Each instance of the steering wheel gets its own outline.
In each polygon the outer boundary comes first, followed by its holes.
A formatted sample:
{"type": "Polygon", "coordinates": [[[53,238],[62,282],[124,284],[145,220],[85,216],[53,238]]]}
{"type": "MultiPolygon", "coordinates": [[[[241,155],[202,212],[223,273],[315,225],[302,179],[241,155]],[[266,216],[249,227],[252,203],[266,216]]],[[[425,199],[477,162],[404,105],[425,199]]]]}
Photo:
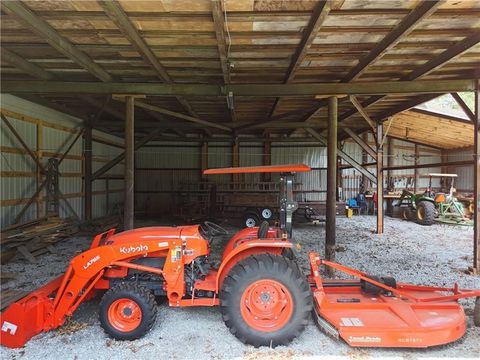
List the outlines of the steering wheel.
{"type": "Polygon", "coordinates": [[[205,226],[207,232],[212,236],[223,235],[227,235],[228,233],[228,231],[219,225],[215,223],[208,221],[204,221],[203,225],[205,226]]]}

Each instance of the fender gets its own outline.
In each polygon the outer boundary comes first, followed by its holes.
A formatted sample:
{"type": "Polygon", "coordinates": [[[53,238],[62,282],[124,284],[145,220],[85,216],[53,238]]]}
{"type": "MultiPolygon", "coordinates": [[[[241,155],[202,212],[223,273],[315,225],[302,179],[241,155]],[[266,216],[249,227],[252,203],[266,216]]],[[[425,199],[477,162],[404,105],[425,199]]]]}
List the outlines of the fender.
{"type": "Polygon", "coordinates": [[[262,253],[269,253],[280,256],[284,248],[292,248],[292,244],[288,241],[277,238],[273,239],[256,239],[244,242],[234,248],[227,254],[225,254],[221,264],[217,272],[215,291],[218,293],[224,278],[228,275],[229,271],[240,261],[251,255],[262,253]]]}
{"type": "MultiPolygon", "coordinates": [[[[228,242],[224,249],[222,256],[222,263],[231,251],[237,247],[240,242],[249,241],[253,241],[258,240],[257,233],[258,235],[258,226],[253,228],[246,228],[240,231],[233,236],[228,242]]],[[[279,230],[276,228],[269,228],[266,238],[273,239],[278,237],[277,231],[279,230]]]]}

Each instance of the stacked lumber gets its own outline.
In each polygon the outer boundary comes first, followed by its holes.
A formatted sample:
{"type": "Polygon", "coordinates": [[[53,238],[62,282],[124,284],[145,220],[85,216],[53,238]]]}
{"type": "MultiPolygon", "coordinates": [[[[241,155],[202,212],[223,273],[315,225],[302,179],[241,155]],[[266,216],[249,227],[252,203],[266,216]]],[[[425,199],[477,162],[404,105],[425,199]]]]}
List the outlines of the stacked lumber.
{"type": "Polygon", "coordinates": [[[55,253],[54,244],[62,240],[71,236],[79,231],[78,224],[69,218],[60,218],[55,216],[53,217],[46,217],[40,218],[24,223],[10,226],[4,229],[0,234],[1,254],[2,262],[7,262],[17,253],[19,253],[30,262],[36,262],[36,257],[48,252],[55,253]]]}
{"type": "Polygon", "coordinates": [[[91,221],[90,225],[88,230],[93,233],[96,234],[104,232],[113,228],[117,229],[116,233],[117,231],[118,233],[121,227],[121,217],[118,215],[108,215],[103,217],[97,218],[91,221]]]}
{"type": "Polygon", "coordinates": [[[5,289],[7,290],[2,290],[0,294],[0,310],[4,310],[6,308],[10,305],[26,296],[29,292],[27,291],[12,289],[5,289]]]}

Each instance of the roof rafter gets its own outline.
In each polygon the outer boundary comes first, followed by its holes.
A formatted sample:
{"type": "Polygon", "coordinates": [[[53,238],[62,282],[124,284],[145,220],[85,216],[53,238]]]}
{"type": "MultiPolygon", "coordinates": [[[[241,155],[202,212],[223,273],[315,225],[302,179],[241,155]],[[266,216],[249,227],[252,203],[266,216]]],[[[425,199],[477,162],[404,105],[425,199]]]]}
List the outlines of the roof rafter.
{"type": "MultiPolygon", "coordinates": [[[[224,82],[224,84],[229,84],[231,81],[228,60],[228,55],[226,47],[226,42],[224,30],[225,26],[224,17],[222,11],[222,6],[220,0],[211,0],[212,8],[212,14],[214,25],[219,55],[222,71],[224,82]]],[[[230,103],[227,96],[227,105],[229,109],[231,119],[234,123],[236,121],[236,117],[235,110],[233,104],[233,98],[231,99],[232,103],[230,103]]]]}
{"type": "Polygon", "coordinates": [[[475,120],[475,115],[474,113],[461,97],[458,93],[454,92],[455,93],[451,93],[451,95],[462,109],[463,111],[472,122],[476,121],[475,120]]]}
{"type": "Polygon", "coordinates": [[[51,80],[55,78],[53,74],[45,70],[39,66],[30,62],[26,60],[22,57],[4,47],[1,48],[2,59],[24,72],[36,78],[43,80],[51,80]]]}
{"type": "Polygon", "coordinates": [[[230,77],[227,60],[227,51],[225,47],[226,42],[225,38],[224,29],[224,20],[222,12],[222,6],[219,0],[211,0],[212,8],[212,14],[217,42],[217,46],[219,54],[222,71],[223,75],[224,83],[226,84],[230,83],[230,77]]]}
{"type": "MultiPolygon", "coordinates": [[[[402,81],[412,81],[433,71],[441,67],[450,61],[459,56],[480,42],[480,32],[476,32],[461,41],[453,45],[437,56],[410,73],[400,79],[402,81]]],[[[368,106],[372,105],[385,98],[385,95],[376,95],[370,97],[360,104],[363,108],[367,108],[368,106]]],[[[356,114],[358,110],[352,109],[339,116],[339,121],[342,121],[356,114]]]]}
{"type": "Polygon", "coordinates": [[[349,82],[358,79],[367,69],[369,65],[370,65],[383,56],[388,50],[392,48],[411,32],[420,21],[426,18],[436,11],[439,6],[443,1],[423,1],[415,8],[389,33],[364,57],[357,64],[342,80],[342,82],[349,82]]]}
{"type": "MultiPolygon", "coordinates": [[[[304,32],[304,34],[295,54],[292,59],[285,78],[284,83],[288,83],[294,79],[296,70],[300,66],[319,31],[326,19],[331,9],[330,1],[322,0],[317,5],[304,32]]],[[[270,113],[270,117],[273,116],[280,102],[281,98],[276,98],[270,113]]]]}
{"type": "Polygon", "coordinates": [[[112,76],[100,66],[93,61],[87,54],[80,50],[67,39],[59,34],[56,30],[45,21],[37,16],[28,8],[19,1],[15,0],[10,1],[2,1],[1,4],[2,9],[11,14],[22,23],[26,25],[31,31],[45,39],[48,43],[58,51],[66,56],[81,66],[96,77],[105,82],[112,81],[112,76]]]}
{"type": "MultiPolygon", "coordinates": [[[[117,0],[111,0],[103,1],[98,1],[98,2],[108,16],[117,26],[138,52],[142,58],[154,68],[157,75],[161,80],[167,83],[172,83],[174,82],[166,70],[161,64],[156,56],[142,37],[134,26],[130,21],[127,15],[117,0]]],[[[177,99],[182,106],[191,114],[195,116],[198,116],[188,102],[183,97],[177,97],[177,99]]]]}

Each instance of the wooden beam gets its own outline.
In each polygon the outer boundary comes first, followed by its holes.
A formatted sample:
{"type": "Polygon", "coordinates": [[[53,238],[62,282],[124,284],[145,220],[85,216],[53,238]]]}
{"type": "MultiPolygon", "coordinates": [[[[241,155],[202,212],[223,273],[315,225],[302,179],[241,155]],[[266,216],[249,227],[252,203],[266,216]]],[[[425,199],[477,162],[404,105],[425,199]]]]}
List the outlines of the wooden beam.
{"type": "Polygon", "coordinates": [[[161,65],[156,56],[141,36],[133,25],[117,0],[109,0],[107,1],[97,1],[107,15],[116,25],[122,33],[130,42],[144,60],[154,68],[159,78],[163,81],[168,83],[172,82],[172,80],[163,66],[161,65]]]}
{"type": "MultiPolygon", "coordinates": [[[[225,29],[224,16],[222,10],[222,5],[220,0],[211,0],[212,8],[212,14],[214,25],[217,42],[217,45],[224,83],[224,84],[228,84],[231,82],[230,71],[228,60],[228,52],[226,48],[226,41],[224,29],[225,29]]],[[[226,100],[230,115],[231,121],[236,122],[236,117],[235,110],[233,104],[233,94],[231,97],[231,104],[229,99],[231,94],[227,94],[226,100]]]]}
{"type": "MultiPolygon", "coordinates": [[[[376,183],[376,177],[371,173],[365,169],[365,168],[349,155],[342,150],[338,148],[337,151],[338,155],[345,161],[374,183],[376,183]]],[[[328,140],[313,129],[309,128],[304,128],[304,130],[311,134],[319,143],[325,146],[328,146],[328,140]]]]}
{"type": "Polygon", "coordinates": [[[124,171],[125,186],[124,201],[124,217],[123,226],[124,230],[130,230],[134,228],[134,177],[135,173],[134,168],[135,146],[134,136],[135,134],[134,119],[135,97],[131,96],[127,96],[126,99],[125,134],[125,149],[124,154],[125,158],[124,171]]]}
{"type": "Polygon", "coordinates": [[[45,168],[33,151],[32,151],[22,138],[4,114],[0,114],[1,118],[10,130],[14,136],[20,143],[24,149],[29,155],[39,169],[40,169],[41,173],[45,173],[46,172],[45,168]]]}
{"type": "MultiPolygon", "coordinates": [[[[158,77],[163,81],[167,83],[174,83],[173,79],[172,79],[151,49],[131,22],[129,18],[117,0],[111,0],[103,1],[104,0],[98,2],[106,14],[111,19],[130,42],[144,60],[153,67],[158,77]]],[[[187,100],[179,96],[176,98],[182,106],[191,114],[196,116],[196,114],[187,100]]]]}
{"type": "Polygon", "coordinates": [[[470,160],[466,160],[462,161],[447,162],[433,163],[422,164],[410,165],[400,165],[396,166],[384,167],[383,169],[388,171],[401,170],[410,170],[415,169],[436,167],[449,166],[449,167],[464,166],[472,165],[474,161],[470,160]]]}
{"type": "Polygon", "coordinates": [[[307,53],[318,33],[321,27],[327,18],[332,6],[329,1],[319,1],[315,8],[307,26],[304,31],[302,39],[287,71],[286,77],[284,82],[288,83],[294,79],[296,70],[297,70],[304,60],[307,53]]]}
{"type": "MultiPolygon", "coordinates": [[[[441,67],[450,61],[461,55],[480,42],[480,32],[475,32],[463,40],[451,46],[440,54],[410,73],[400,79],[403,81],[412,81],[433,71],[441,67]]],[[[364,109],[382,100],[385,96],[372,96],[361,104],[364,109]]],[[[340,116],[340,122],[356,114],[356,109],[345,113],[340,116]]]]}
{"type": "Polygon", "coordinates": [[[222,3],[218,0],[211,0],[212,10],[212,14],[217,43],[217,45],[222,71],[224,81],[224,85],[230,83],[230,79],[229,68],[227,61],[227,55],[225,35],[224,30],[225,26],[224,22],[224,18],[222,10],[222,3]]]}
{"type": "Polygon", "coordinates": [[[371,130],[375,131],[375,123],[370,117],[366,111],[356,98],[355,96],[351,95],[349,98],[351,103],[353,104],[356,109],[362,116],[368,124],[373,129],[371,130]]]}
{"type": "Polygon", "coordinates": [[[376,171],[377,179],[377,222],[376,233],[381,235],[384,231],[384,219],[383,200],[384,184],[383,153],[383,125],[381,121],[377,121],[376,139],[377,157],[376,171]]]}
{"type": "Polygon", "coordinates": [[[419,22],[434,13],[442,2],[443,1],[424,1],[410,12],[407,16],[394,27],[392,31],[385,36],[365,57],[361,58],[357,64],[342,80],[342,82],[349,82],[357,79],[367,70],[370,65],[380,58],[387,52],[398,44],[403,39],[411,33],[419,22]]]}
{"type": "Polygon", "coordinates": [[[86,124],[84,135],[83,153],[84,163],[84,173],[83,184],[84,188],[83,191],[85,195],[84,198],[84,220],[88,222],[92,220],[92,208],[93,200],[92,195],[93,185],[92,181],[93,151],[93,145],[92,128],[90,124],[86,124]]]}
{"type": "MultiPolygon", "coordinates": [[[[57,76],[28,61],[16,54],[2,47],[2,59],[8,62],[12,65],[36,78],[43,80],[50,80],[57,79],[57,76]]],[[[75,113],[63,106],[37,96],[36,99],[33,95],[33,98],[25,98],[28,100],[54,109],[85,120],[85,115],[75,113]]],[[[124,118],[122,114],[89,96],[80,96],[80,99],[98,108],[104,109],[107,112],[113,116],[123,120],[124,118]]]]}
{"type": "Polygon", "coordinates": [[[474,31],[471,35],[447,49],[439,55],[435,57],[409,74],[403,77],[401,80],[411,81],[420,77],[428,74],[442,66],[453,59],[461,55],[480,42],[480,31],[474,31]]]}
{"type": "Polygon", "coordinates": [[[4,80],[1,84],[1,91],[14,94],[37,93],[86,94],[133,94],[157,96],[195,96],[212,97],[226,96],[231,91],[235,96],[258,97],[303,96],[308,97],[319,95],[329,96],[338,94],[351,95],[400,94],[441,94],[449,92],[468,91],[475,91],[475,82],[472,78],[462,80],[393,81],[341,83],[275,84],[232,84],[224,86],[205,84],[173,84],[114,82],[109,83],[87,82],[32,81],[12,80],[4,80]]]}
{"type": "Polygon", "coordinates": [[[347,127],[342,127],[345,132],[364,150],[374,159],[376,160],[376,153],[374,149],[369,145],[358,135],[349,128],[347,127]]]}
{"type": "Polygon", "coordinates": [[[141,101],[137,101],[136,106],[141,108],[177,118],[179,118],[191,122],[205,126],[212,127],[227,131],[232,131],[232,129],[228,126],[204,120],[184,114],[176,112],[163,108],[145,103],[141,101]]]}
{"type": "MultiPolygon", "coordinates": [[[[117,156],[99,169],[92,175],[92,181],[98,178],[119,163],[125,159],[125,152],[123,152],[117,156]]],[[[159,135],[160,135],[163,129],[157,128],[141,139],[135,142],[134,149],[135,151],[154,139],[159,135]]],[[[178,139],[172,136],[171,141],[178,141],[178,139]]]]}
{"type": "Polygon", "coordinates": [[[2,60],[3,60],[9,63],[13,66],[30,75],[36,78],[43,80],[50,80],[54,79],[54,75],[51,73],[45,70],[39,66],[30,62],[26,60],[22,57],[9,50],[2,46],[1,50],[2,60]]]}
{"type": "Polygon", "coordinates": [[[392,116],[396,114],[434,99],[440,96],[442,96],[438,94],[428,94],[414,98],[411,100],[400,104],[392,108],[386,110],[376,116],[376,119],[382,121],[386,120],[392,116]]]}
{"type": "MultiPolygon", "coordinates": [[[[234,126],[235,131],[238,132],[263,124],[267,124],[273,122],[277,120],[283,119],[291,117],[299,118],[299,117],[304,119],[300,121],[305,121],[318,111],[320,105],[315,105],[317,106],[312,107],[300,112],[297,110],[287,112],[272,116],[263,120],[252,122],[246,124],[234,126]]],[[[322,101],[321,104],[326,106],[326,101],[322,101]]]]}
{"type": "Polygon", "coordinates": [[[58,51],[80,65],[90,73],[99,79],[106,82],[112,81],[112,77],[101,67],[97,64],[87,55],[82,51],[78,49],[66,38],[62,36],[51,26],[45,21],[36,15],[20,1],[14,0],[10,1],[1,1],[1,8],[25,25],[33,32],[42,38],[58,51]]]}
{"type": "MultiPolygon", "coordinates": [[[[337,97],[330,97],[328,100],[328,129],[327,152],[327,183],[326,206],[325,246],[325,259],[331,261],[335,261],[336,247],[336,213],[337,173],[337,149],[338,103],[337,97]]],[[[334,271],[330,270],[329,275],[333,275],[334,271]]]]}
{"type": "Polygon", "coordinates": [[[474,122],[476,118],[474,113],[461,97],[458,93],[454,92],[450,94],[455,100],[462,109],[463,111],[472,122],[474,122]]]}
{"type": "Polygon", "coordinates": [[[200,153],[201,169],[200,176],[202,180],[207,180],[207,175],[206,175],[202,172],[207,169],[208,169],[208,141],[203,141],[201,147],[201,155],[200,153]]]}
{"type": "Polygon", "coordinates": [[[125,119],[125,115],[119,111],[110,107],[104,102],[99,101],[96,99],[90,96],[81,96],[80,98],[87,103],[101,110],[122,121],[122,123],[125,119]]]}
{"type": "Polygon", "coordinates": [[[474,130],[474,206],[474,236],[473,240],[474,244],[473,255],[473,270],[476,274],[480,274],[480,80],[477,78],[477,88],[475,92],[475,109],[474,130]]]}

